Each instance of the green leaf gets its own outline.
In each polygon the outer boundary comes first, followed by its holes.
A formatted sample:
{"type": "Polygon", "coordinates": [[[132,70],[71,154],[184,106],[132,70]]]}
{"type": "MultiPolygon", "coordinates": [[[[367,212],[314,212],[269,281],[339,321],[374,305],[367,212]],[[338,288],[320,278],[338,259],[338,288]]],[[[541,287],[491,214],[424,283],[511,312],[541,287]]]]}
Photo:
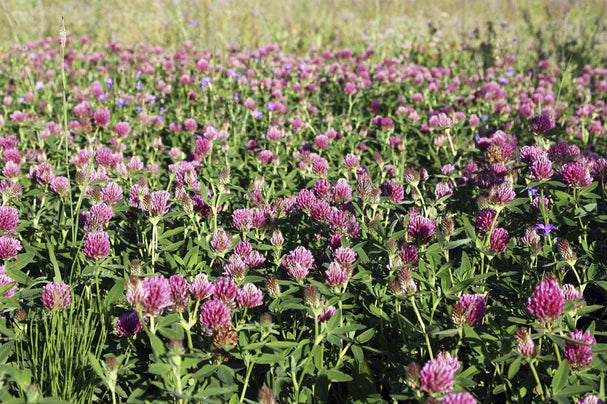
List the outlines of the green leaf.
{"type": "Polygon", "coordinates": [[[30,251],[19,255],[15,261],[6,261],[5,266],[6,274],[10,277],[16,281],[21,284],[29,285],[34,282],[30,277],[20,270],[33,261],[35,253],[30,251]]]}
{"type": "Polygon", "coordinates": [[[219,367],[218,365],[212,365],[206,364],[208,365],[205,365],[195,373],[192,377],[197,380],[204,379],[215,373],[219,367]]]}
{"type": "Polygon", "coordinates": [[[371,313],[378,317],[380,317],[387,321],[390,321],[390,319],[388,315],[381,309],[377,307],[377,306],[373,304],[374,305],[369,306],[369,309],[371,313]]]}
{"type": "Polygon", "coordinates": [[[285,356],[280,353],[271,354],[269,353],[265,353],[260,356],[260,357],[256,359],[255,363],[260,364],[274,364],[282,362],[285,358],[285,356]]]}
{"type": "Polygon", "coordinates": [[[155,335],[149,334],[150,341],[152,348],[154,352],[157,356],[160,356],[166,353],[166,349],[165,349],[164,345],[160,339],[160,338],[155,335]]]}
{"type": "Polygon", "coordinates": [[[445,290],[445,294],[450,295],[458,293],[462,291],[472,284],[476,280],[473,278],[471,279],[467,279],[463,281],[459,282],[456,283],[453,287],[446,291],[445,290]]]}
{"type": "Polygon", "coordinates": [[[458,329],[454,328],[454,329],[441,330],[437,328],[435,332],[433,329],[430,333],[430,335],[435,336],[450,336],[457,335],[458,333],[458,329]]]}
{"type": "Polygon", "coordinates": [[[114,303],[122,296],[124,295],[125,285],[125,278],[117,278],[113,287],[109,291],[106,296],[105,301],[106,306],[110,307],[114,303]]]}
{"type": "MultiPolygon", "coordinates": [[[[295,347],[299,345],[302,345],[302,342],[294,341],[273,341],[265,344],[266,347],[273,349],[283,349],[295,347]]],[[[308,341],[310,340],[305,340],[308,341]]]]}
{"type": "Polygon", "coordinates": [[[564,397],[570,397],[576,395],[580,395],[584,393],[592,391],[593,389],[591,386],[583,385],[579,386],[568,386],[564,388],[556,394],[557,396],[564,397]]]}
{"type": "Polygon", "coordinates": [[[341,315],[340,311],[336,311],[335,313],[329,320],[326,324],[327,324],[326,328],[327,328],[328,333],[332,333],[339,323],[341,319],[341,315]]]}
{"type": "Polygon", "coordinates": [[[340,335],[345,334],[350,332],[359,330],[365,328],[365,326],[358,324],[352,324],[340,327],[339,327],[329,332],[335,333],[333,334],[340,335]]]}
{"type": "Polygon", "coordinates": [[[446,244],[445,244],[443,248],[447,250],[453,249],[463,245],[468,244],[471,240],[470,238],[467,238],[463,239],[451,241],[446,244]]]}
{"type": "Polygon", "coordinates": [[[373,338],[375,331],[372,327],[355,337],[356,341],[361,344],[364,344],[373,338]]]}
{"type": "Polygon", "coordinates": [[[521,365],[522,359],[521,357],[518,357],[510,364],[507,375],[508,379],[512,379],[517,374],[519,370],[521,365]]]}
{"type": "Polygon", "coordinates": [[[148,369],[148,372],[158,375],[163,375],[168,373],[171,371],[171,367],[169,364],[163,363],[151,363],[148,369]]]}
{"type": "Polygon", "coordinates": [[[552,379],[551,386],[553,392],[556,393],[563,389],[567,382],[568,377],[569,373],[569,367],[567,361],[562,361],[560,365],[554,374],[552,379]]]}
{"type": "Polygon", "coordinates": [[[351,350],[355,359],[359,362],[364,362],[364,353],[362,349],[357,345],[352,345],[351,348],[351,350]]]}
{"type": "Polygon", "coordinates": [[[358,257],[359,257],[362,264],[366,264],[370,262],[370,261],[366,253],[363,248],[366,244],[366,242],[362,242],[362,243],[357,244],[353,249],[356,253],[358,257]]]}
{"type": "Polygon", "coordinates": [[[347,382],[352,380],[352,377],[336,369],[331,369],[327,371],[327,376],[331,382],[347,382]]]}
{"type": "Polygon", "coordinates": [[[91,352],[90,353],[89,351],[88,356],[89,363],[95,372],[98,376],[100,378],[103,380],[105,379],[105,375],[99,363],[99,362],[91,352]]]}
{"type": "Polygon", "coordinates": [[[14,348],[14,341],[9,341],[0,345],[0,363],[4,363],[11,356],[13,348],[14,348]]]}
{"type": "Polygon", "coordinates": [[[54,248],[53,243],[49,241],[49,242],[46,243],[46,247],[49,254],[49,258],[53,266],[54,272],[54,281],[59,282],[57,281],[62,281],[61,273],[60,270],[59,265],[54,252],[54,248]]]}

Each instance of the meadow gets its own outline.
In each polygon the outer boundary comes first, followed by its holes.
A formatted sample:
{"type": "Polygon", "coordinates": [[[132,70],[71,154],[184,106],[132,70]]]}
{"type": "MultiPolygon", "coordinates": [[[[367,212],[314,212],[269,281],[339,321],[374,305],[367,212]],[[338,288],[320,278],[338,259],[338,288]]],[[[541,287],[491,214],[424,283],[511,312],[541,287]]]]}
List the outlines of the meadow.
{"type": "Polygon", "coordinates": [[[411,403],[603,403],[607,362],[607,119],[607,5],[600,1],[464,1],[462,7],[447,1],[253,1],[63,2],[3,0],[1,6],[0,125],[0,402],[7,403],[411,403]]]}

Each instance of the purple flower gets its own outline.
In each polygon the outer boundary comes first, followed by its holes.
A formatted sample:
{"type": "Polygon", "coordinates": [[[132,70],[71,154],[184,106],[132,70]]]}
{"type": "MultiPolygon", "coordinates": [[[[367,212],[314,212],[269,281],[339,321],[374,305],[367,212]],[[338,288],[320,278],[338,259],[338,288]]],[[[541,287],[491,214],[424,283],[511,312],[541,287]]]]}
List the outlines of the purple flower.
{"type": "Polygon", "coordinates": [[[165,309],[169,307],[173,304],[171,296],[171,287],[169,281],[163,275],[157,275],[157,276],[145,278],[142,283],[142,287],[145,293],[142,303],[142,309],[145,314],[154,317],[158,317],[163,313],[165,309]]]}
{"type": "Polygon", "coordinates": [[[563,350],[564,356],[568,360],[570,368],[577,370],[582,370],[587,368],[591,365],[593,357],[592,347],[596,342],[590,331],[583,332],[582,330],[576,330],[568,334],[570,339],[583,343],[584,345],[566,340],[563,350]]]}
{"type": "Polygon", "coordinates": [[[109,124],[110,120],[110,112],[108,109],[104,108],[96,111],[95,112],[93,116],[95,122],[98,126],[103,127],[107,126],[109,124]]]}
{"type": "Polygon", "coordinates": [[[459,392],[455,393],[445,396],[440,403],[443,404],[476,404],[477,400],[468,392],[459,392]]]}
{"type": "Polygon", "coordinates": [[[253,227],[253,214],[252,210],[248,209],[237,209],[232,213],[233,224],[236,229],[242,232],[246,232],[250,231],[253,227]]]}
{"type": "Polygon", "coordinates": [[[530,356],[534,354],[535,345],[530,335],[528,330],[525,328],[518,328],[515,332],[516,350],[522,355],[526,356],[530,356]]]}
{"type": "Polygon", "coordinates": [[[434,193],[435,197],[438,198],[444,197],[444,196],[453,194],[453,187],[451,183],[447,181],[441,181],[436,185],[434,193]]]}
{"type": "Polygon", "coordinates": [[[546,113],[542,113],[535,116],[530,119],[529,126],[529,130],[533,132],[540,133],[544,133],[555,127],[555,121],[552,115],[546,113]]]}
{"type": "Polygon", "coordinates": [[[143,329],[142,325],[139,319],[138,314],[134,311],[130,311],[132,312],[125,313],[119,316],[118,320],[114,329],[119,336],[125,337],[129,337],[135,334],[140,333],[143,329]]]}
{"type": "Polygon", "coordinates": [[[339,286],[345,283],[348,279],[348,274],[346,270],[341,265],[336,262],[332,262],[329,266],[325,273],[327,286],[328,285],[332,287],[339,286]]]}
{"type": "Polygon", "coordinates": [[[160,217],[166,214],[169,209],[168,200],[170,196],[170,193],[166,191],[155,191],[151,193],[152,208],[150,213],[152,217],[160,217]]]}
{"type": "Polygon", "coordinates": [[[214,291],[214,287],[213,283],[209,281],[206,274],[198,274],[191,283],[189,287],[190,291],[196,300],[200,301],[212,295],[214,291]]]}
{"type": "MultiPolygon", "coordinates": [[[[123,199],[123,193],[122,189],[117,183],[113,182],[108,182],[103,188],[101,192],[101,196],[104,202],[108,205],[113,205],[123,199]]],[[[59,178],[61,177],[56,177],[59,178]]]]}
{"type": "Polygon", "coordinates": [[[103,231],[98,232],[92,232],[88,234],[84,243],[83,252],[87,257],[96,260],[102,259],[108,255],[110,251],[110,246],[109,235],[103,231]]]}
{"type": "Polygon", "coordinates": [[[408,223],[407,232],[411,238],[420,241],[425,241],[434,235],[436,225],[433,220],[425,218],[418,214],[411,214],[408,223]]]}
{"type": "Polygon", "coordinates": [[[263,304],[263,296],[261,290],[251,283],[246,283],[238,293],[237,300],[239,304],[243,307],[247,309],[252,308],[259,306],[263,304]]]}
{"type": "Polygon", "coordinates": [[[328,306],[323,309],[318,316],[317,320],[322,323],[327,321],[335,314],[336,310],[337,309],[333,306],[328,306]]]}
{"type": "Polygon", "coordinates": [[[300,281],[306,277],[310,269],[314,264],[314,259],[311,252],[301,245],[294,250],[290,251],[289,254],[282,259],[282,264],[287,270],[290,277],[296,281],[300,281]]]}
{"type": "Polygon", "coordinates": [[[503,228],[498,227],[493,230],[491,234],[490,241],[490,248],[492,252],[497,253],[504,252],[507,250],[507,246],[509,239],[509,234],[507,230],[503,228]]]}
{"type": "Polygon", "coordinates": [[[528,300],[527,305],[527,311],[536,317],[543,323],[551,322],[559,318],[563,312],[564,302],[565,300],[564,295],[554,275],[546,275],[536,286],[532,295],[528,300]]]}
{"type": "Polygon", "coordinates": [[[223,274],[231,278],[237,282],[241,282],[246,274],[247,267],[244,261],[241,256],[235,254],[235,255],[230,256],[228,263],[224,264],[223,269],[224,269],[223,274]]]}
{"type": "Polygon", "coordinates": [[[312,207],[313,203],[316,201],[316,197],[313,192],[309,190],[304,188],[299,191],[296,197],[296,202],[298,209],[303,211],[308,210],[312,207]]]}
{"type": "Polygon", "coordinates": [[[113,129],[116,134],[121,137],[125,137],[129,134],[130,130],[130,126],[128,122],[119,122],[115,124],[113,129]]]}
{"type": "Polygon", "coordinates": [[[95,227],[99,227],[99,230],[111,220],[114,214],[112,208],[106,204],[102,202],[92,206],[89,211],[89,214],[85,226],[89,224],[89,220],[91,223],[93,228],[95,227]]]}
{"type": "Polygon", "coordinates": [[[452,125],[452,121],[447,115],[443,113],[439,113],[438,115],[433,115],[429,120],[428,124],[431,126],[443,128],[448,127],[452,125]]]}
{"type": "Polygon", "coordinates": [[[571,301],[575,302],[575,306],[581,305],[585,299],[583,293],[576,289],[574,285],[570,284],[563,284],[562,289],[565,301],[571,301]]]}
{"type": "Polygon", "coordinates": [[[184,312],[187,308],[190,301],[189,286],[187,281],[182,275],[176,274],[177,275],[172,275],[169,279],[171,297],[173,304],[173,310],[176,312],[184,312]]]}
{"type": "Polygon", "coordinates": [[[447,393],[452,391],[455,377],[455,373],[460,367],[458,360],[453,358],[447,353],[443,353],[435,359],[426,363],[419,374],[422,390],[428,393],[447,393]]]}
{"type": "Polygon", "coordinates": [[[549,223],[545,224],[537,223],[534,228],[536,230],[541,230],[543,234],[545,237],[549,235],[553,230],[559,230],[559,228],[549,223]]]}
{"type": "Polygon", "coordinates": [[[490,202],[496,205],[505,205],[513,201],[516,196],[511,183],[506,181],[501,184],[494,186],[491,189],[488,197],[490,202]]]}
{"type": "Polygon", "coordinates": [[[281,247],[284,243],[284,238],[281,231],[279,229],[275,229],[270,239],[270,242],[272,246],[277,247],[281,247]]]}
{"type": "Polygon", "coordinates": [[[217,252],[223,252],[229,249],[231,243],[231,239],[227,232],[223,229],[219,228],[214,231],[214,232],[210,242],[211,247],[217,252]]]}
{"type": "Polygon", "coordinates": [[[337,182],[332,191],[333,201],[334,203],[348,202],[352,197],[352,188],[348,183],[346,179],[340,178],[337,182]]]}
{"type": "Polygon", "coordinates": [[[200,87],[203,89],[209,86],[212,82],[211,78],[207,77],[203,77],[203,78],[200,83],[200,87]]]}
{"type": "Polygon", "coordinates": [[[184,126],[185,130],[190,132],[194,132],[196,131],[198,127],[198,124],[195,119],[189,118],[184,121],[184,126]]]}
{"type": "Polygon", "coordinates": [[[594,395],[589,395],[585,397],[577,402],[577,404],[604,404],[604,403],[598,396],[594,395]]]}
{"type": "Polygon", "coordinates": [[[202,304],[200,311],[200,315],[199,319],[202,325],[203,329],[207,334],[211,334],[218,328],[223,325],[228,325],[231,320],[230,312],[226,304],[220,300],[208,300],[202,304]]]}
{"type": "Polygon", "coordinates": [[[490,208],[486,208],[481,210],[477,213],[476,222],[476,226],[477,231],[488,232],[492,226],[495,226],[494,222],[496,215],[496,211],[490,208]]]}
{"type": "Polygon", "coordinates": [[[452,315],[454,323],[458,325],[465,324],[472,325],[482,320],[486,312],[486,299],[483,295],[477,294],[464,294],[453,306],[452,315]]]}
{"type": "Polygon", "coordinates": [[[346,269],[346,270],[351,271],[351,269],[356,260],[356,253],[351,248],[347,247],[338,247],[333,253],[333,257],[336,263],[337,263],[346,269]]]}
{"type": "Polygon", "coordinates": [[[17,228],[18,220],[18,212],[15,208],[7,206],[0,206],[0,231],[7,233],[15,233],[17,228]]]}
{"type": "Polygon", "coordinates": [[[254,250],[249,253],[245,258],[244,256],[244,260],[247,266],[251,268],[257,268],[261,266],[265,262],[265,258],[262,254],[257,251],[254,250]]]}
{"type": "Polygon", "coordinates": [[[71,297],[68,285],[62,282],[49,282],[43,289],[42,296],[41,300],[44,305],[51,309],[55,309],[60,310],[71,305],[71,297]]]}
{"type": "Polygon", "coordinates": [[[238,294],[238,287],[230,278],[226,277],[222,277],[214,282],[213,298],[224,301],[226,304],[230,304],[234,301],[238,294]]]}
{"type": "Polygon", "coordinates": [[[531,177],[538,180],[547,179],[551,178],[553,174],[552,162],[546,157],[540,157],[533,161],[530,165],[529,170],[530,168],[531,177]]]}
{"type": "Polygon", "coordinates": [[[57,193],[61,197],[65,196],[68,192],[70,188],[68,179],[66,177],[60,176],[59,177],[55,177],[51,182],[50,186],[52,191],[57,193]]]}
{"type": "Polygon", "coordinates": [[[0,236],[0,259],[6,260],[10,260],[16,258],[20,250],[22,249],[21,242],[17,239],[7,236],[0,236]]]}
{"type": "Polygon", "coordinates": [[[0,289],[7,286],[8,285],[12,284],[14,285],[10,287],[1,294],[0,293],[0,297],[13,297],[17,288],[15,280],[10,277],[6,274],[5,269],[3,265],[1,265],[0,268],[0,289]]]}
{"type": "Polygon", "coordinates": [[[593,179],[588,168],[581,163],[577,162],[572,162],[570,163],[565,163],[559,171],[560,176],[563,183],[572,188],[580,189],[588,186],[592,183],[593,179]]]}
{"type": "Polygon", "coordinates": [[[135,307],[141,304],[145,298],[146,292],[143,288],[143,282],[138,278],[134,277],[130,277],[126,283],[126,287],[125,296],[127,301],[134,307],[135,307]]]}

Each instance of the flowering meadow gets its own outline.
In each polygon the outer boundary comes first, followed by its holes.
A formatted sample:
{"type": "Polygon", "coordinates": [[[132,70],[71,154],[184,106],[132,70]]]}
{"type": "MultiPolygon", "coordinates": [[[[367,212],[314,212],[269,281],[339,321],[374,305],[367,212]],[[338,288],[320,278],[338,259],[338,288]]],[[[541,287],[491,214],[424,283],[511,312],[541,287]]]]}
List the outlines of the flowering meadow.
{"type": "Polygon", "coordinates": [[[598,65],[563,65],[532,53],[520,55],[494,49],[441,46],[430,37],[389,52],[378,49],[311,49],[302,55],[284,51],[278,44],[252,49],[232,47],[220,52],[199,49],[187,41],[177,49],[110,43],[102,47],[64,33],[59,37],[13,47],[1,55],[0,168],[0,401],[8,403],[104,402],[357,403],[598,403],[605,399],[607,263],[607,67],[598,65]]]}

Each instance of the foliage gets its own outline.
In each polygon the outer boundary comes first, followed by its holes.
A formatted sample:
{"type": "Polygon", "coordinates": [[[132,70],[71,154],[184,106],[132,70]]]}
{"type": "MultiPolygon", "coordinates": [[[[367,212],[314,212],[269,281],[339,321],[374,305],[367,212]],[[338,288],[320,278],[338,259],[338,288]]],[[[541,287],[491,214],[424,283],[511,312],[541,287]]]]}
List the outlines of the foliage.
{"type": "Polygon", "coordinates": [[[561,69],[532,53],[513,56],[509,49],[483,42],[481,33],[454,48],[438,44],[436,36],[420,38],[397,52],[317,50],[303,56],[281,52],[279,45],[222,54],[186,45],[172,52],[157,47],[110,44],[103,51],[62,34],[60,41],[44,40],[10,50],[0,71],[0,81],[5,84],[0,143],[2,150],[0,270],[0,399],[4,402],[358,402],[526,402],[582,400],[592,394],[604,399],[606,259],[606,206],[605,69],[591,66],[561,69]]]}

